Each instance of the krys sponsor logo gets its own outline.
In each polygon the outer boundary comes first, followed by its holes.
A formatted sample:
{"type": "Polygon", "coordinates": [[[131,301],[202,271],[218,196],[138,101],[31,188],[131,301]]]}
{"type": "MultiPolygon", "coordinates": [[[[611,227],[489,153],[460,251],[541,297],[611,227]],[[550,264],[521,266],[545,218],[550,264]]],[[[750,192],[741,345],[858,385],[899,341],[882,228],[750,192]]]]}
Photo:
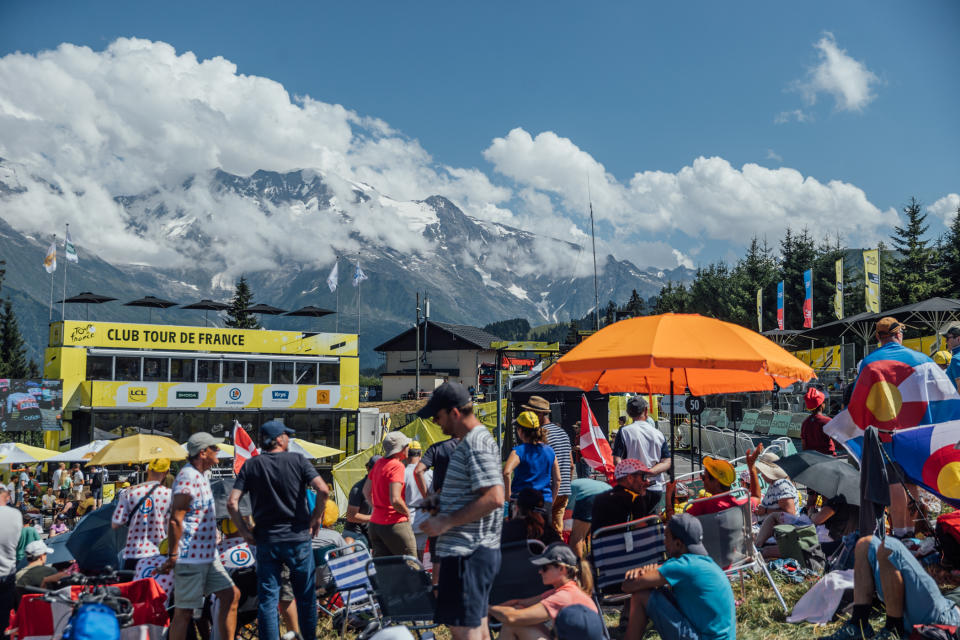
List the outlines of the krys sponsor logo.
{"type": "Polygon", "coordinates": [[[199,391],[175,391],[175,399],[180,400],[199,400],[199,391]]]}
{"type": "Polygon", "coordinates": [[[143,387],[129,387],[127,395],[128,402],[147,402],[147,389],[143,387]]]}
{"type": "Polygon", "coordinates": [[[289,391],[285,390],[273,390],[271,393],[272,400],[289,400],[289,391]]]}

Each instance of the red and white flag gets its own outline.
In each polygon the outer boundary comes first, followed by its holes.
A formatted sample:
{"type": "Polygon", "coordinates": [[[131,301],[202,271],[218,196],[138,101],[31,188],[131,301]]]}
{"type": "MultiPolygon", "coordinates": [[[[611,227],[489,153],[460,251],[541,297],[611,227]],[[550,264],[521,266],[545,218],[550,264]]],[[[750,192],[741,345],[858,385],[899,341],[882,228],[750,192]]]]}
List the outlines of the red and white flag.
{"type": "Polygon", "coordinates": [[[593,470],[599,469],[605,474],[609,482],[613,483],[614,473],[613,454],[609,443],[604,435],[591,411],[585,395],[583,395],[581,409],[581,428],[579,442],[581,456],[593,470]]]}
{"type": "Polygon", "coordinates": [[[259,450],[254,444],[248,433],[243,428],[237,420],[235,420],[233,432],[234,454],[234,473],[238,474],[245,461],[254,456],[259,455],[259,450]]]}

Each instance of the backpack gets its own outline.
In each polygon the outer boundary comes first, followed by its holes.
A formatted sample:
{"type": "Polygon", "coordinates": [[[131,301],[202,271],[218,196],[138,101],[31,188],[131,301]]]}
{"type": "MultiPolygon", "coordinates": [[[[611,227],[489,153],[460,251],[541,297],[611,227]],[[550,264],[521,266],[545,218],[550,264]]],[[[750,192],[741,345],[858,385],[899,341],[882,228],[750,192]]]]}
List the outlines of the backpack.
{"type": "Polygon", "coordinates": [[[960,568],[960,510],[940,515],[937,519],[935,530],[935,537],[941,551],[941,563],[948,568],[960,568]]]}
{"type": "Polygon", "coordinates": [[[817,572],[822,573],[825,567],[826,561],[818,539],[816,526],[811,524],[806,526],[786,525],[778,525],[774,527],[774,535],[782,558],[792,558],[800,562],[803,567],[817,572]]]}
{"type": "Polygon", "coordinates": [[[120,640],[120,629],[116,614],[110,607],[100,603],[91,603],[80,605],[63,634],[63,640],[120,640]]]}

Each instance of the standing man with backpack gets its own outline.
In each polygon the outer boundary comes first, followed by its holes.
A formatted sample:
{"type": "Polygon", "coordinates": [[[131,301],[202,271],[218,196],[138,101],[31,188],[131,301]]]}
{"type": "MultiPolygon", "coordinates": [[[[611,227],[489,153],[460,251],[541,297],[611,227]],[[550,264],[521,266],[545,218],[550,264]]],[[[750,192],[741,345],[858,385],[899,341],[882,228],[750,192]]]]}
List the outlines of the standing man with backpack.
{"type": "Polygon", "coordinates": [[[126,542],[122,554],[124,559],[123,570],[134,570],[139,559],[158,555],[160,542],[166,537],[167,520],[171,499],[171,490],[162,484],[170,466],[169,459],[154,459],[147,465],[147,481],[127,490],[119,497],[111,520],[112,528],[128,527],[126,542]]]}
{"type": "Polygon", "coordinates": [[[94,508],[99,509],[103,503],[103,487],[106,475],[106,469],[101,466],[96,466],[90,472],[90,491],[95,503],[94,508]]]}

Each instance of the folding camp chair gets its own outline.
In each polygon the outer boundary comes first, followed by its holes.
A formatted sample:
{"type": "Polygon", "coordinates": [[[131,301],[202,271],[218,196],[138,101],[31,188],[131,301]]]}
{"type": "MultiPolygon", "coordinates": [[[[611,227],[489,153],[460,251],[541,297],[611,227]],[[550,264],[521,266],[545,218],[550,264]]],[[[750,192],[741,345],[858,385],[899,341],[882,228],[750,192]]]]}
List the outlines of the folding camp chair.
{"type": "Polygon", "coordinates": [[[380,621],[380,614],[374,595],[374,590],[369,580],[366,570],[367,563],[372,559],[365,545],[359,542],[354,543],[327,552],[324,559],[333,579],[336,591],[344,601],[342,636],[346,633],[346,629],[351,613],[370,613],[375,620],[380,621]]]}
{"type": "Polygon", "coordinates": [[[368,559],[365,569],[367,577],[372,585],[384,625],[390,623],[399,624],[410,623],[406,626],[420,635],[420,631],[438,626],[433,620],[435,613],[436,604],[431,577],[416,558],[411,556],[388,556],[368,559]]]}
{"type": "Polygon", "coordinates": [[[594,572],[596,597],[599,604],[613,604],[627,599],[631,597],[620,590],[628,570],[651,564],[662,564],[666,559],[664,540],[664,526],[659,516],[653,515],[622,524],[605,527],[593,532],[591,546],[591,562],[594,572]]]}
{"type": "Polygon", "coordinates": [[[691,505],[709,500],[714,500],[724,497],[730,497],[743,500],[743,504],[733,506],[718,512],[696,516],[703,528],[703,543],[712,559],[723,569],[726,575],[739,575],[742,593],[744,588],[743,571],[760,569],[766,577],[785,612],[789,613],[787,606],[767,567],[764,559],[754,544],[752,525],[752,507],[746,489],[736,489],[732,491],[692,501],[691,505]]]}
{"type": "Polygon", "coordinates": [[[543,583],[537,566],[529,561],[544,550],[544,544],[538,540],[528,540],[508,543],[501,546],[501,565],[492,585],[489,600],[490,605],[499,604],[511,599],[522,599],[538,595],[548,590],[543,583]]]}

